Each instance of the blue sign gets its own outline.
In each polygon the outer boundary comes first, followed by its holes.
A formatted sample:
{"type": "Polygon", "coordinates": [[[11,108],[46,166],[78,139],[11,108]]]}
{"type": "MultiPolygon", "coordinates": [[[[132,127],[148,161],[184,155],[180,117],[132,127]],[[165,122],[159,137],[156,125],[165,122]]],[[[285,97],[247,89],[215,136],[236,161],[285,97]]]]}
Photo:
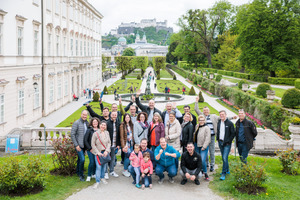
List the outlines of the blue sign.
{"type": "Polygon", "coordinates": [[[19,152],[20,148],[19,143],[20,139],[19,135],[8,135],[6,141],[6,147],[5,152],[8,153],[15,153],[19,152]]]}

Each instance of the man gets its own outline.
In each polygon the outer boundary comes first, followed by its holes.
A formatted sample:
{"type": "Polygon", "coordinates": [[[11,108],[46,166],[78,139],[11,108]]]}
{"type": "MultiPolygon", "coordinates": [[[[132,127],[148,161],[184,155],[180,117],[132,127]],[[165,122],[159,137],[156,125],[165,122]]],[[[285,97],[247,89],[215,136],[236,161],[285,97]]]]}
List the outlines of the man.
{"type": "Polygon", "coordinates": [[[192,122],[194,129],[197,124],[197,120],[196,116],[191,113],[190,110],[190,106],[189,105],[185,105],[184,108],[184,113],[183,113],[181,118],[179,120],[180,123],[184,122],[183,121],[184,116],[186,113],[190,113],[191,114],[193,118],[192,122]]]}
{"type": "MultiPolygon", "coordinates": [[[[113,103],[111,106],[111,111],[109,114],[109,117],[111,117],[111,112],[116,112],[117,112],[117,117],[120,123],[122,120],[122,114],[119,110],[118,112],[118,106],[116,103],[113,103]]],[[[99,99],[100,108],[103,113],[103,111],[104,107],[102,103],[102,99],[99,99]]]]}
{"type": "MultiPolygon", "coordinates": [[[[110,154],[111,156],[111,160],[109,164],[110,171],[110,175],[115,176],[113,177],[118,177],[118,174],[114,172],[115,163],[116,153],[116,149],[120,149],[121,144],[120,139],[120,134],[119,130],[120,122],[117,118],[117,113],[116,111],[112,111],[110,120],[107,121],[107,131],[109,132],[111,143],[111,150],[110,154]]],[[[105,173],[105,179],[108,179],[108,173],[105,173]]]]}
{"type": "Polygon", "coordinates": [[[149,124],[151,122],[153,118],[153,114],[156,112],[158,112],[161,116],[161,111],[156,108],[155,109],[155,104],[154,100],[150,100],[148,106],[146,106],[142,104],[141,103],[139,99],[139,95],[141,94],[141,90],[139,90],[136,95],[136,103],[138,107],[143,111],[141,112],[146,112],[148,115],[148,120],[147,120],[149,124]]]}
{"type": "MultiPolygon", "coordinates": [[[[206,119],[206,123],[209,127],[211,131],[211,141],[209,145],[210,163],[210,171],[212,172],[214,171],[215,157],[215,135],[217,131],[217,124],[220,119],[220,117],[214,114],[210,114],[210,110],[206,105],[203,109],[203,114],[199,109],[198,103],[199,97],[196,97],[195,107],[195,111],[197,114],[198,115],[204,115],[206,119]]],[[[228,117],[229,121],[230,120],[238,118],[235,116],[233,117],[228,117]]],[[[208,155],[207,157],[207,164],[208,162],[208,155]]]]}
{"type": "Polygon", "coordinates": [[[170,103],[172,102],[168,102],[167,104],[166,102],[166,111],[163,112],[161,116],[163,120],[165,127],[166,125],[169,120],[169,115],[171,111],[174,111],[175,113],[175,117],[178,119],[182,118],[182,114],[180,112],[176,107],[176,102],[170,103]]]}
{"type": "Polygon", "coordinates": [[[87,117],[88,113],[87,110],[83,110],[81,113],[81,118],[74,122],[72,126],[71,133],[71,138],[73,142],[75,148],[78,155],[77,166],[76,171],[79,177],[80,177],[80,181],[85,181],[83,173],[84,167],[85,158],[84,153],[85,155],[84,142],[84,136],[89,125],[87,121],[87,117]]]}
{"type": "Polygon", "coordinates": [[[220,116],[220,120],[218,121],[217,130],[217,135],[216,137],[218,142],[222,157],[223,165],[222,171],[220,179],[222,180],[226,180],[225,179],[226,174],[230,174],[228,160],[228,156],[230,152],[231,148],[232,140],[234,139],[235,135],[235,131],[233,123],[227,119],[226,111],[224,110],[222,110],[219,112],[220,116]]]}
{"type": "Polygon", "coordinates": [[[156,162],[156,166],[155,170],[158,177],[159,175],[159,179],[158,183],[161,184],[162,184],[164,179],[164,175],[163,172],[166,171],[168,172],[169,180],[170,183],[174,183],[173,176],[174,178],[177,174],[177,168],[175,163],[175,159],[179,159],[180,155],[180,153],[176,150],[172,146],[168,145],[165,138],[160,138],[160,145],[157,147],[156,148],[154,154],[156,162]]]}
{"type": "Polygon", "coordinates": [[[109,109],[108,107],[104,107],[102,111],[103,116],[101,116],[94,112],[92,108],[91,108],[89,104],[86,104],[86,107],[89,112],[91,116],[92,117],[96,117],[101,121],[103,120],[107,122],[110,118],[109,115],[110,111],[109,113],[109,109]]]}
{"type": "Polygon", "coordinates": [[[191,142],[187,144],[187,151],[183,153],[182,157],[181,158],[181,168],[180,173],[182,177],[181,185],[187,184],[186,183],[189,178],[190,180],[195,182],[196,185],[200,185],[199,177],[201,179],[200,172],[202,168],[202,163],[200,154],[199,154],[194,150],[195,148],[192,142],[191,142]]]}
{"type": "MultiPolygon", "coordinates": [[[[141,141],[140,145],[142,154],[146,152],[148,152],[150,155],[150,160],[152,161],[153,167],[154,169],[156,164],[154,163],[157,161],[155,161],[153,152],[149,149],[147,148],[148,142],[147,144],[147,139],[145,138],[144,137],[141,141]]],[[[134,181],[133,182],[134,186],[136,183],[136,174],[133,167],[130,165],[128,168],[128,170],[130,173],[134,181]]],[[[145,180],[145,186],[148,187],[149,185],[149,181],[147,177],[145,180]]]]}
{"type": "Polygon", "coordinates": [[[124,110],[122,104],[122,99],[120,96],[119,101],[119,107],[121,111],[122,115],[126,115],[125,114],[128,110],[130,111],[130,115],[131,117],[132,123],[136,122],[137,114],[141,112],[139,110],[138,112],[138,107],[133,105],[134,100],[135,102],[135,98],[136,97],[132,96],[132,100],[125,108],[124,110]]]}
{"type": "Polygon", "coordinates": [[[253,140],[254,142],[256,135],[257,137],[257,130],[255,124],[251,121],[245,118],[245,113],[243,109],[241,109],[238,114],[239,118],[239,119],[236,123],[236,139],[237,143],[238,151],[241,161],[247,164],[247,160],[248,154],[250,150],[253,146],[253,140]]]}

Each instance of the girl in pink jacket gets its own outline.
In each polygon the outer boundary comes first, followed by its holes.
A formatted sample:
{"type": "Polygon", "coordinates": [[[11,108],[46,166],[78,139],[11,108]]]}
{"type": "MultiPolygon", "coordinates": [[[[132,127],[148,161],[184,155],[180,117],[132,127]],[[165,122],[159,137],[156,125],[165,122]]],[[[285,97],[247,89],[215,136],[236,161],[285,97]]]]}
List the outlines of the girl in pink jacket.
{"type": "Polygon", "coordinates": [[[145,187],[145,178],[147,175],[149,182],[149,188],[152,189],[152,180],[151,176],[153,173],[153,165],[150,159],[150,153],[148,152],[144,152],[143,156],[143,160],[141,161],[141,165],[142,181],[142,189],[146,188],[145,187]]]}
{"type": "Polygon", "coordinates": [[[137,144],[135,144],[134,149],[133,153],[132,151],[129,158],[129,160],[133,161],[131,163],[131,164],[134,169],[134,170],[136,174],[136,187],[139,188],[142,186],[139,184],[140,178],[140,168],[141,160],[143,160],[143,156],[140,150],[140,146],[137,144]]]}

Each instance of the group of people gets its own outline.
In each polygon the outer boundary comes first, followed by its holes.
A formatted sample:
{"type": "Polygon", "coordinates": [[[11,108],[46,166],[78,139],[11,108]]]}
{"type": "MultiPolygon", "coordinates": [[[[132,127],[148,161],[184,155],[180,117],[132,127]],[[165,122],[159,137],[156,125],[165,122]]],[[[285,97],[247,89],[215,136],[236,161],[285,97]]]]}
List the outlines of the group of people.
{"type": "Polygon", "coordinates": [[[202,113],[198,106],[198,96],[195,102],[195,111],[199,117],[194,116],[190,111],[190,106],[184,106],[184,113],[181,113],[176,107],[176,103],[166,102],[166,110],[162,112],[156,108],[154,100],[150,100],[148,105],[143,105],[139,100],[140,89],[125,108],[123,108],[121,98],[119,98],[119,111],[117,103],[112,103],[111,110],[107,107],[103,107],[102,100],[99,100],[102,115],[96,113],[88,103],[86,106],[87,110],[83,110],[80,119],[73,123],[71,134],[72,139],[78,155],[77,168],[77,173],[81,181],[90,181],[92,177],[97,179],[94,188],[98,187],[100,183],[106,184],[109,176],[118,177],[118,174],[114,170],[116,163],[116,155],[120,149],[123,167],[123,175],[127,177],[133,176],[133,183],[138,188],[143,188],[147,187],[152,188],[152,176],[154,172],[159,178],[159,184],[162,184],[164,180],[164,172],[167,171],[170,183],[174,183],[173,178],[177,175],[178,171],[182,177],[181,185],[184,185],[189,179],[199,186],[200,182],[199,179],[204,173],[204,179],[209,180],[207,167],[212,173],[215,163],[215,139],[217,140],[222,156],[223,166],[220,179],[225,181],[226,175],[230,173],[228,161],[228,156],[230,152],[233,139],[236,137],[236,143],[240,157],[242,162],[246,163],[248,154],[253,145],[253,141],[257,134],[256,128],[253,122],[246,119],[244,110],[240,110],[238,116],[239,118],[235,128],[231,120],[238,117],[227,117],[225,110],[219,112],[219,116],[211,114],[208,107],[204,107],[202,113]],[[83,168],[85,160],[85,152],[86,150],[89,158],[88,176],[85,180],[83,173],[83,168]],[[92,118],[88,124],[87,119],[88,112],[92,118]],[[110,156],[108,164],[101,161],[106,159],[110,156]],[[179,171],[179,159],[181,156],[180,169],[179,171]],[[210,162],[208,162],[208,154],[210,158],[210,162]]]}

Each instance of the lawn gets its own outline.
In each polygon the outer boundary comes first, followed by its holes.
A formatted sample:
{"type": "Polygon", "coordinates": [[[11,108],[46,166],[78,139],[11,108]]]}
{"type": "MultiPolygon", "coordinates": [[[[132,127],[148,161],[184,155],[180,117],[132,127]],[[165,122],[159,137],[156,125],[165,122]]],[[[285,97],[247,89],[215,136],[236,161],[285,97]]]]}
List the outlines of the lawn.
{"type": "MultiPolygon", "coordinates": [[[[300,191],[299,176],[293,176],[284,174],[280,172],[281,168],[281,164],[277,158],[252,157],[252,156],[247,159],[253,159],[258,165],[262,165],[266,160],[266,164],[264,167],[268,177],[268,180],[264,184],[267,188],[266,192],[258,195],[250,195],[241,193],[236,189],[235,189],[233,185],[235,181],[233,176],[231,175],[226,176],[226,180],[224,181],[219,180],[222,166],[221,161],[221,156],[216,156],[216,163],[219,167],[214,175],[214,180],[210,182],[209,187],[215,192],[227,199],[232,199],[232,198],[241,200],[272,199],[276,200],[279,199],[284,200],[295,199],[299,199],[300,195],[300,191]]],[[[229,156],[229,162],[238,159],[233,156],[229,156]]],[[[231,167],[230,165],[231,172],[233,172],[231,167]]]]}
{"type": "MultiPolygon", "coordinates": [[[[207,106],[208,107],[209,107],[211,115],[212,114],[220,115],[218,114],[220,113],[208,104],[209,103],[204,102],[202,103],[198,103],[199,107],[200,110],[203,111],[203,107],[207,106]]],[[[191,113],[195,115],[196,117],[198,116],[195,111],[194,108],[194,103],[190,104],[189,105],[191,109],[191,113]]],[[[179,112],[184,113],[184,105],[179,105],[181,106],[177,106],[177,108],[181,111],[179,112]]]]}
{"type": "MultiPolygon", "coordinates": [[[[237,83],[242,79],[238,79],[230,78],[222,76],[222,80],[223,79],[227,80],[233,83],[237,83]]],[[[253,84],[253,83],[249,81],[248,80],[250,86],[251,85],[253,84]]]]}
{"type": "MultiPolygon", "coordinates": [[[[286,89],[276,88],[272,87],[274,88],[271,89],[275,91],[275,96],[282,98],[284,93],[286,92],[286,89]]],[[[258,88],[251,88],[255,90],[258,88]]]]}
{"type": "Polygon", "coordinates": [[[127,78],[135,78],[136,79],[139,74],[141,77],[141,71],[137,69],[133,71],[125,76],[127,78]]]}
{"type": "Polygon", "coordinates": [[[222,100],[217,99],[216,101],[220,104],[225,107],[229,110],[233,112],[237,115],[238,115],[238,111],[237,111],[233,109],[229,106],[221,101],[222,100]]]}
{"type": "MultiPolygon", "coordinates": [[[[92,179],[91,182],[83,182],[79,181],[79,179],[77,175],[71,176],[72,177],[59,176],[49,175],[46,179],[46,185],[45,189],[41,192],[37,194],[22,196],[24,197],[14,197],[4,196],[0,195],[0,199],[3,200],[42,200],[40,199],[47,200],[61,200],[65,199],[69,196],[76,192],[80,191],[80,190],[89,186],[95,183],[95,179],[92,179]]],[[[44,163],[48,165],[50,170],[54,169],[53,168],[53,163],[51,157],[51,155],[47,155],[46,159],[44,155],[41,155],[41,159],[45,162],[44,163]]],[[[86,155],[85,170],[87,172],[89,161],[88,157],[86,155]]],[[[17,156],[22,159],[24,159],[22,160],[28,159],[28,155],[20,155],[22,156],[17,156]]],[[[8,157],[0,157],[0,162],[6,162],[7,158],[8,157]]],[[[37,156],[35,155],[30,155],[33,156],[37,156]]]]}
{"type": "MultiPolygon", "coordinates": [[[[83,106],[69,116],[63,121],[58,125],[55,127],[71,127],[74,122],[75,121],[79,119],[81,115],[82,110],[86,109],[86,106],[83,106]]],[[[102,111],[101,113],[99,102],[91,102],[90,105],[95,112],[102,115],[102,111]]],[[[103,106],[106,107],[111,108],[111,104],[104,102],[103,101],[103,106]]],[[[88,116],[88,122],[89,120],[89,114],[88,116]]]]}
{"type": "Polygon", "coordinates": [[[160,78],[173,78],[167,70],[160,70],[160,78]]]}
{"type": "Polygon", "coordinates": [[[113,94],[115,89],[117,89],[117,93],[120,94],[130,93],[130,90],[129,90],[132,85],[134,90],[134,87],[138,88],[136,89],[138,90],[141,86],[142,81],[141,80],[133,79],[127,79],[127,85],[126,89],[123,85],[125,81],[126,80],[119,80],[112,85],[108,88],[109,93],[107,94],[113,94]]]}
{"type": "Polygon", "coordinates": [[[170,88],[170,93],[173,94],[182,94],[182,90],[183,86],[186,88],[186,92],[184,93],[188,94],[189,90],[190,89],[181,82],[182,81],[174,80],[156,80],[157,88],[158,91],[162,93],[166,92],[164,90],[166,86],[170,88]]]}

